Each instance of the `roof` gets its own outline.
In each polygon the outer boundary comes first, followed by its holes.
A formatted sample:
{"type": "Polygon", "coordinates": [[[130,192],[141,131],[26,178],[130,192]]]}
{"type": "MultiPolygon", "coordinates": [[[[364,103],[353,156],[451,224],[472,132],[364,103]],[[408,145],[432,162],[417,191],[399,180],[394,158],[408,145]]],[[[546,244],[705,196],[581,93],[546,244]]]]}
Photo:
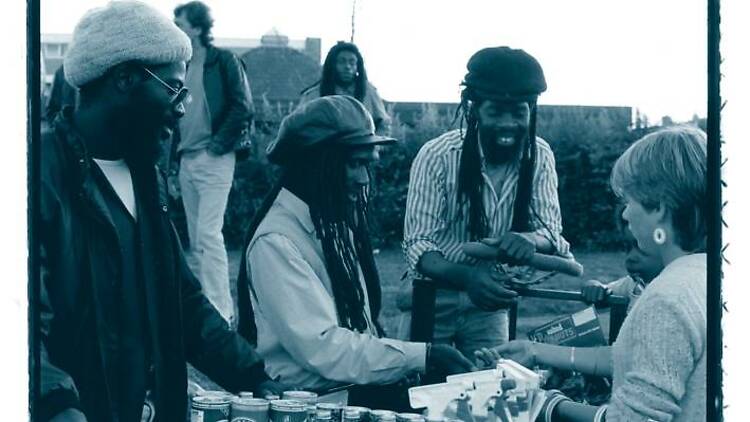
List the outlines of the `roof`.
{"type": "Polygon", "coordinates": [[[252,93],[255,100],[259,100],[264,96],[269,102],[295,102],[299,99],[301,91],[317,81],[322,67],[306,54],[289,47],[274,47],[262,46],[251,50],[242,56],[247,72],[252,93]]]}

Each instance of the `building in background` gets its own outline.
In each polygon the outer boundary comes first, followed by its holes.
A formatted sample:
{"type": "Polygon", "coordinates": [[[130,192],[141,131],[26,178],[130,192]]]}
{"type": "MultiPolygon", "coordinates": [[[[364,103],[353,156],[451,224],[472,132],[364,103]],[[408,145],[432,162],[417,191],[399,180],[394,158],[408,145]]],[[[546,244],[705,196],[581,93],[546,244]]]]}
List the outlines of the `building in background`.
{"type": "MultiPolygon", "coordinates": [[[[317,64],[316,72],[320,69],[321,55],[321,38],[307,38],[300,40],[291,40],[273,29],[259,39],[243,38],[214,38],[214,44],[218,47],[228,49],[241,58],[251,51],[257,49],[277,48],[270,55],[266,52],[262,53],[260,64],[276,63],[274,56],[278,56],[282,63],[300,64],[307,68],[317,64]],[[281,58],[294,55],[295,59],[286,60],[281,58]]],[[[40,50],[42,56],[43,82],[46,95],[51,85],[55,72],[62,65],[64,56],[72,37],[72,34],[41,34],[40,50]]],[[[256,91],[253,81],[253,74],[262,76],[275,75],[269,71],[265,72],[261,69],[248,69],[254,96],[256,91]]],[[[275,73],[276,77],[285,76],[287,72],[275,73]]],[[[268,93],[270,98],[276,98],[276,94],[272,91],[268,93]]],[[[262,90],[266,89],[265,84],[257,87],[262,90]]],[[[308,77],[300,80],[308,81],[308,77]]],[[[273,71],[279,70],[274,66],[273,71]]]]}
{"type": "MultiPolygon", "coordinates": [[[[249,79],[256,112],[256,122],[278,123],[282,117],[293,110],[303,90],[316,82],[321,72],[321,39],[308,37],[300,40],[291,40],[276,29],[272,29],[260,38],[214,38],[215,46],[229,49],[242,59],[249,79]]],[[[540,105],[538,118],[542,123],[554,118],[573,119],[598,119],[605,118],[618,128],[630,128],[635,125],[632,107],[560,105],[540,105]]],[[[61,66],[72,34],[41,34],[41,46],[43,82],[47,96],[55,71],[61,66]]],[[[393,117],[397,115],[401,123],[413,126],[424,113],[436,113],[442,116],[453,116],[457,103],[386,102],[386,106],[393,117]]]]}
{"type": "Polygon", "coordinates": [[[321,72],[320,57],[320,39],[305,39],[305,49],[298,48],[284,35],[274,31],[263,36],[258,47],[252,48],[240,56],[245,66],[250,84],[256,113],[255,118],[256,124],[264,122],[271,123],[276,123],[284,116],[293,110],[299,100],[302,91],[316,82],[321,72]]]}

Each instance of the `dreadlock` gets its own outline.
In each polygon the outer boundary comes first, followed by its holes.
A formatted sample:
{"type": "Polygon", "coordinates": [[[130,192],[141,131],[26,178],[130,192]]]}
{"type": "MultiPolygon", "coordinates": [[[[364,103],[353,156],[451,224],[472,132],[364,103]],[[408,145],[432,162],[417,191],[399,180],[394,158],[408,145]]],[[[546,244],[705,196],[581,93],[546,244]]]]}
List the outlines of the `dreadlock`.
{"type": "MultiPolygon", "coordinates": [[[[382,335],[382,329],[377,322],[381,304],[380,280],[376,268],[369,238],[366,193],[364,189],[359,193],[356,210],[352,210],[349,201],[345,200],[346,194],[345,164],[347,151],[336,148],[318,148],[288,167],[278,183],[266,197],[248,231],[244,251],[260,225],[282,187],[288,189],[308,205],[317,236],[321,242],[326,269],[330,279],[340,327],[363,332],[368,328],[364,310],[365,296],[359,277],[360,268],[364,279],[370,304],[370,312],[378,333],[382,335]]],[[[255,340],[254,321],[240,321],[238,329],[247,339],[255,340]]],[[[239,285],[249,286],[246,256],[242,257],[239,285]]],[[[246,297],[239,300],[241,306],[240,315],[247,314],[243,309],[251,310],[249,293],[245,287],[246,297]]]]}
{"type": "Polygon", "coordinates": [[[329,50],[324,62],[322,72],[322,76],[319,82],[319,91],[321,97],[336,94],[335,90],[336,82],[336,60],[340,52],[347,51],[353,53],[357,59],[357,75],[354,82],[355,86],[354,96],[358,101],[363,101],[366,93],[367,85],[367,76],[364,64],[363,58],[355,44],[341,41],[340,41],[329,50]]]}
{"type": "MultiPolygon", "coordinates": [[[[469,212],[468,227],[471,240],[477,240],[489,236],[489,224],[484,211],[482,190],[484,184],[481,169],[481,160],[479,150],[479,122],[471,102],[478,105],[482,100],[468,86],[462,93],[461,102],[456,111],[456,118],[461,118],[461,130],[463,138],[463,144],[458,173],[458,184],[457,188],[459,201],[462,206],[458,208],[462,211],[467,201],[469,205],[469,212]],[[466,133],[463,133],[463,122],[466,122],[466,133]]],[[[521,159],[516,197],[513,210],[512,231],[523,232],[530,230],[530,211],[533,173],[536,157],[536,101],[529,101],[531,112],[528,138],[522,146],[523,152],[521,159]]]]}

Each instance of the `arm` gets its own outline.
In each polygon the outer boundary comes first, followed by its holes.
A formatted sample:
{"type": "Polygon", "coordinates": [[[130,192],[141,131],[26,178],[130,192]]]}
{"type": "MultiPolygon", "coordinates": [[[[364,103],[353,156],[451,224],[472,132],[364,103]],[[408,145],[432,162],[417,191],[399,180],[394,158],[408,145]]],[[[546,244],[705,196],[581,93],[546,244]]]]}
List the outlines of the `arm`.
{"type": "Polygon", "coordinates": [[[447,284],[456,289],[467,291],[473,303],[484,310],[497,310],[508,306],[516,294],[502,287],[499,281],[503,281],[500,274],[493,273],[487,265],[479,265],[475,266],[451,262],[445,258],[440,248],[434,240],[446,227],[446,195],[444,187],[444,172],[438,157],[433,157],[429,145],[419,152],[412,166],[407,199],[403,247],[407,260],[412,268],[429,277],[447,284]]]}
{"type": "Polygon", "coordinates": [[[564,401],[555,407],[552,416],[552,420],[563,422],[596,422],[595,417],[599,407],[578,403],[571,401],[564,401]]]}
{"type": "Polygon", "coordinates": [[[650,418],[656,420],[670,420],[680,413],[680,403],[686,393],[686,387],[692,374],[701,369],[696,367],[705,352],[706,345],[705,308],[691,312],[679,298],[670,298],[662,296],[652,296],[647,298],[648,302],[638,306],[636,312],[630,314],[627,318],[635,318],[629,322],[639,327],[633,334],[632,342],[620,347],[627,347],[634,365],[624,374],[624,380],[614,380],[618,387],[613,390],[607,419],[611,421],[644,421],[650,418]]]}
{"type": "Polygon", "coordinates": [[[51,265],[49,253],[52,249],[47,234],[53,232],[52,228],[56,223],[56,217],[59,204],[56,196],[42,180],[40,192],[40,250],[39,257],[40,265],[39,300],[36,305],[36,309],[39,314],[39,325],[37,334],[39,338],[40,392],[40,397],[33,397],[36,419],[45,421],[62,412],[72,414],[79,413],[80,405],[78,393],[74,380],[69,374],[54,364],[54,354],[49,351],[50,330],[54,316],[54,298],[50,296],[48,287],[59,281],[55,277],[55,273],[51,265]]]}
{"type": "Polygon", "coordinates": [[[225,57],[220,57],[220,64],[223,75],[225,100],[227,104],[222,123],[213,135],[210,150],[216,154],[223,154],[232,151],[235,143],[246,129],[253,114],[252,99],[248,81],[241,63],[235,55],[229,52],[220,52],[225,57]]]}
{"type": "Polygon", "coordinates": [[[231,329],[203,294],[199,283],[187,266],[174,229],[172,235],[175,249],[178,253],[181,289],[181,298],[183,310],[183,333],[187,360],[197,368],[223,387],[232,392],[243,391],[258,391],[262,384],[270,379],[265,374],[263,361],[247,341],[231,329]]]}
{"type": "Polygon", "coordinates": [[[494,366],[499,359],[504,358],[513,360],[527,367],[531,368],[537,365],[544,365],[563,370],[574,370],[588,375],[601,376],[611,376],[613,372],[611,346],[574,348],[533,342],[526,340],[515,340],[491,349],[483,349],[476,352],[476,357],[483,361],[485,365],[494,366]]]}
{"type": "Polygon", "coordinates": [[[300,366],[329,380],[361,384],[384,384],[396,382],[412,372],[424,372],[426,355],[425,344],[378,338],[366,333],[360,333],[339,327],[334,300],[296,246],[286,237],[279,234],[267,234],[256,240],[247,250],[247,259],[250,267],[257,315],[262,315],[285,349],[300,366]]]}
{"type": "Polygon", "coordinates": [[[391,119],[385,107],[383,102],[374,86],[368,83],[367,85],[368,92],[367,94],[370,98],[370,105],[369,109],[371,110],[372,117],[375,124],[375,132],[380,135],[389,135],[391,128],[391,119]]]}
{"type": "Polygon", "coordinates": [[[549,254],[553,253],[562,256],[571,257],[569,244],[562,236],[562,223],[557,191],[558,185],[554,156],[548,145],[543,140],[537,140],[537,147],[538,154],[535,168],[533,194],[531,204],[532,208],[531,225],[535,231],[526,234],[532,236],[538,252],[549,254]]]}
{"type": "Polygon", "coordinates": [[[588,375],[612,377],[612,355],[610,346],[590,347],[574,347],[560,346],[537,343],[532,343],[535,350],[537,364],[550,366],[564,370],[574,370],[588,375]]]}
{"type": "Polygon", "coordinates": [[[419,152],[415,158],[411,167],[405,214],[403,250],[411,270],[422,270],[420,263],[423,256],[428,252],[435,252],[434,256],[443,257],[443,252],[437,244],[435,238],[444,231],[447,225],[445,216],[446,212],[445,172],[439,158],[434,156],[428,143],[419,152]]]}

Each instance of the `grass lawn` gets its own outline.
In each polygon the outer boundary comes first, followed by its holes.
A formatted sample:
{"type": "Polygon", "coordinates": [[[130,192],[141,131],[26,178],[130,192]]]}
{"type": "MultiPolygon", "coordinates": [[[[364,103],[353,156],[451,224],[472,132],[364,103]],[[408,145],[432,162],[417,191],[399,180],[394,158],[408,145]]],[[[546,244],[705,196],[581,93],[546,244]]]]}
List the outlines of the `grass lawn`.
{"type": "MultiPolygon", "coordinates": [[[[564,275],[557,275],[539,286],[544,288],[579,291],[582,281],[594,278],[604,282],[615,280],[625,274],[624,263],[625,254],[621,252],[574,252],[575,257],[585,268],[584,278],[577,278],[564,275]]],[[[401,284],[401,278],[407,266],[400,249],[384,249],[377,253],[376,258],[381,279],[383,295],[383,306],[381,314],[381,321],[386,331],[393,333],[401,312],[396,307],[396,297],[401,284]]],[[[525,338],[526,332],[549,321],[557,316],[573,313],[586,307],[583,303],[529,298],[521,298],[519,304],[519,314],[517,326],[517,338],[525,338]]],[[[236,302],[236,290],[234,285],[239,269],[240,250],[229,251],[230,276],[233,281],[232,292],[236,302]]],[[[189,371],[190,379],[207,389],[220,389],[215,384],[190,366],[189,371]]],[[[608,337],[608,316],[605,312],[600,315],[605,337],[608,337]]]]}

